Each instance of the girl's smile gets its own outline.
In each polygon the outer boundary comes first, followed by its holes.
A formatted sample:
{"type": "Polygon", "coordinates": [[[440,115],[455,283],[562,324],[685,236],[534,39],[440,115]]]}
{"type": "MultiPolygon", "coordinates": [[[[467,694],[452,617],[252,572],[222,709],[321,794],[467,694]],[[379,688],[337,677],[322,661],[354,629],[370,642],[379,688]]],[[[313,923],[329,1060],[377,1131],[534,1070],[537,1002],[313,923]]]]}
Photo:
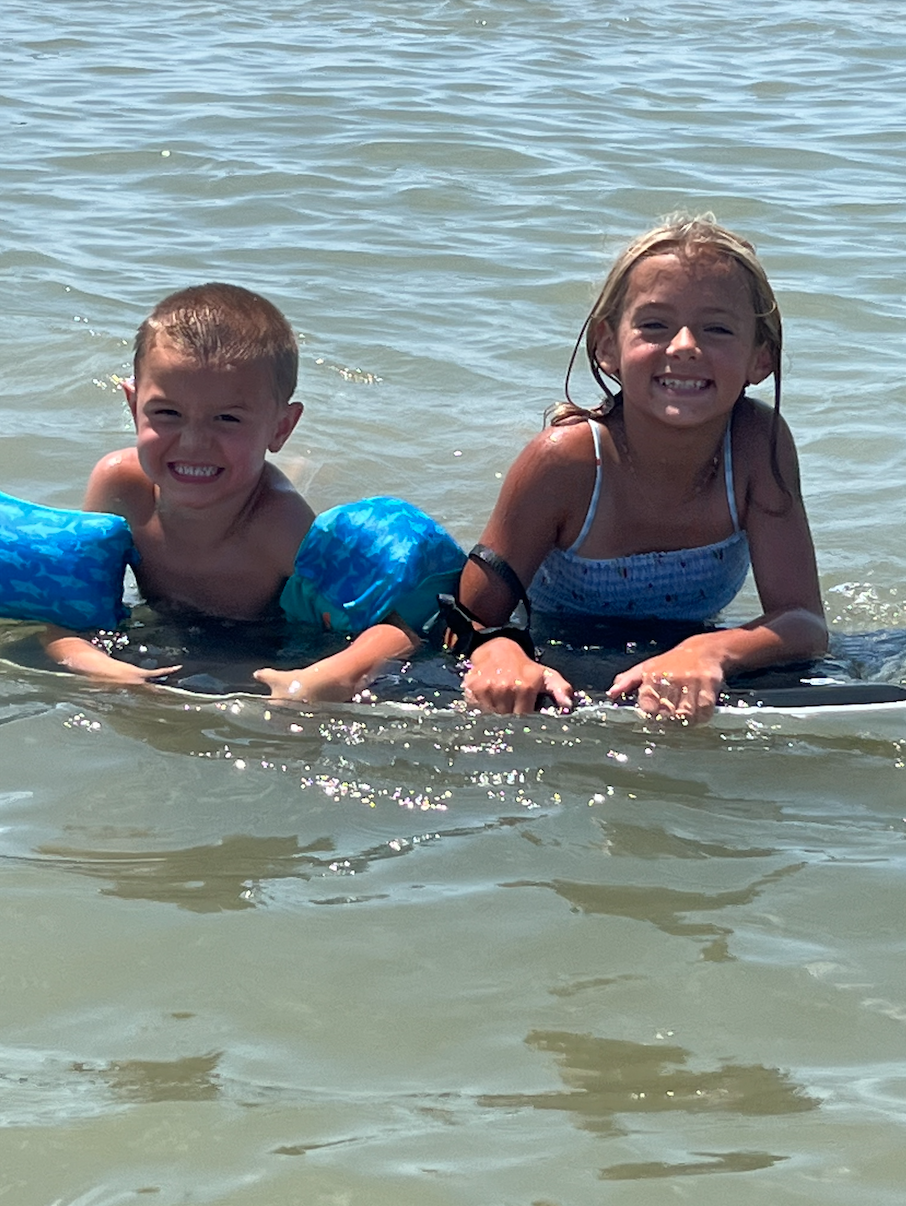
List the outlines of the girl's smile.
{"type": "Polygon", "coordinates": [[[617,328],[604,327],[597,346],[600,366],[621,383],[625,403],[672,425],[692,426],[728,414],[747,385],[763,380],[771,371],[769,351],[755,342],[756,316],[746,276],[738,264],[709,255],[690,259],[672,253],[643,258],[633,267],[617,328]]]}

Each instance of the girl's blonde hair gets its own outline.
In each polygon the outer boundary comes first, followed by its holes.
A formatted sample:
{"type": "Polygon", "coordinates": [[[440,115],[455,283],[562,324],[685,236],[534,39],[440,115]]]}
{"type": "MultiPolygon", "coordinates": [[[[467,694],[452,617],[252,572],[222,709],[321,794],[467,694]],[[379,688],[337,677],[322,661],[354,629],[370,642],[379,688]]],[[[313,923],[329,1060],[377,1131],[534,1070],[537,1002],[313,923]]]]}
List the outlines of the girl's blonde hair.
{"type": "Polygon", "coordinates": [[[666,217],[660,225],[632,241],[614,263],[577,339],[567,371],[565,387],[566,401],[551,409],[550,422],[554,425],[579,417],[603,420],[615,404],[615,396],[597,360],[596,352],[602,326],[606,324],[615,332],[621,317],[633,267],[642,260],[658,255],[673,254],[689,261],[711,258],[717,261],[735,263],[742,269],[748,284],[756,319],[755,344],[767,346],[770,353],[774,386],[774,420],[775,428],[780,406],[781,377],[782,325],[776,298],[752,244],[718,224],[712,214],[694,216],[678,213],[666,217]],[[597,408],[583,408],[573,402],[569,393],[569,380],[584,336],[591,374],[606,396],[597,408]]]}

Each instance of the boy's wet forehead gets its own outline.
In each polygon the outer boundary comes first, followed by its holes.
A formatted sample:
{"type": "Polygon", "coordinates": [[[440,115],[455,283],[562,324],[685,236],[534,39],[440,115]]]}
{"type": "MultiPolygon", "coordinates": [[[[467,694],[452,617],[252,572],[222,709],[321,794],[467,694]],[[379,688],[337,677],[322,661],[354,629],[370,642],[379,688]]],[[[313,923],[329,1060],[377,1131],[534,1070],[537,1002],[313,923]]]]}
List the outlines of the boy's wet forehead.
{"type": "Polygon", "coordinates": [[[136,367],[135,387],[139,392],[177,386],[184,391],[222,390],[231,393],[241,392],[244,402],[251,404],[264,403],[273,404],[278,401],[271,364],[264,360],[236,361],[197,356],[193,351],[182,349],[164,337],[155,340],[147,349],[140,363],[136,367]]]}

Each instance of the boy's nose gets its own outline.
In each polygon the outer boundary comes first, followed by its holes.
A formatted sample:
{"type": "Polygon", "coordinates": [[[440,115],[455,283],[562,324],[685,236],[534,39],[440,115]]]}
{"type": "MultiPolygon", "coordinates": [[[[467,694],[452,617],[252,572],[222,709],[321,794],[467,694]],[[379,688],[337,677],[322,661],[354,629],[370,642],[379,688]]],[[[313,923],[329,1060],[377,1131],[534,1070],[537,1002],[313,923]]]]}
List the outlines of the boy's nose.
{"type": "Polygon", "coordinates": [[[206,435],[201,425],[191,423],[187,423],[182,428],[180,432],[180,445],[183,450],[188,450],[203,447],[206,441],[206,435]]]}
{"type": "Polygon", "coordinates": [[[674,335],[667,350],[668,353],[677,354],[685,353],[690,354],[697,354],[699,349],[695,335],[688,326],[684,326],[677,331],[674,335]]]}

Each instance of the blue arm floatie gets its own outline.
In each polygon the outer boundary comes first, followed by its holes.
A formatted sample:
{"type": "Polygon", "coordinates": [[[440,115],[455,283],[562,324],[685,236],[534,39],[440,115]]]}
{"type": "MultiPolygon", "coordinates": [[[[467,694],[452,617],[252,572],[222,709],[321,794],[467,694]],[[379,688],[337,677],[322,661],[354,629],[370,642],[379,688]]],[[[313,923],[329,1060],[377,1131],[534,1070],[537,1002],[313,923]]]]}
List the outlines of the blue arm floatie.
{"type": "Polygon", "coordinates": [[[462,549],[440,525],[412,504],[391,497],[374,497],[330,509],[316,517],[297,554],[294,573],[283,590],[280,603],[288,619],[345,634],[358,634],[395,612],[417,633],[424,632],[438,612],[437,594],[454,593],[466,557],[462,549]]]}
{"type": "Polygon", "coordinates": [[[47,507],[27,502],[0,493],[0,617],[45,622],[80,631],[117,628],[129,613],[123,602],[123,583],[126,566],[139,560],[126,520],[118,516],[47,507]]]}

